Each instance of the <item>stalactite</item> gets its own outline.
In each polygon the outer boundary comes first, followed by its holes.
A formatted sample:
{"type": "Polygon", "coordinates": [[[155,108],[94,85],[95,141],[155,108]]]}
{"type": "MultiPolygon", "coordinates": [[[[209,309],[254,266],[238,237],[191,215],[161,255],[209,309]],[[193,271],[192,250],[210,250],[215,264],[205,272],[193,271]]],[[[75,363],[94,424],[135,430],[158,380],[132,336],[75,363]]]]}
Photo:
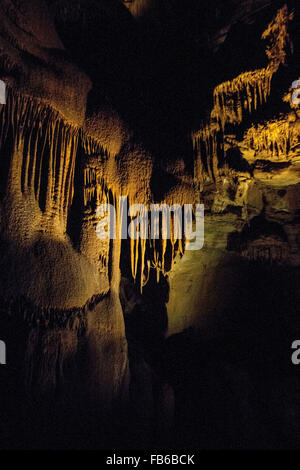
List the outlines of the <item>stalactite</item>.
{"type": "Polygon", "coordinates": [[[86,207],[92,204],[98,206],[105,203],[109,200],[108,189],[105,184],[101,171],[97,168],[86,166],[83,171],[84,185],[84,206],[86,207]]]}
{"type": "Polygon", "coordinates": [[[299,134],[295,128],[296,127],[291,126],[288,120],[278,120],[280,121],[269,122],[263,125],[252,126],[246,133],[244,137],[243,145],[254,150],[255,152],[255,157],[259,158],[266,157],[270,159],[283,158],[287,158],[292,154],[295,147],[299,145],[299,134]]]}
{"type": "MultiPolygon", "coordinates": [[[[286,61],[286,49],[290,41],[288,30],[288,24],[293,18],[293,13],[288,13],[288,8],[285,6],[278,11],[276,16],[262,35],[262,39],[269,41],[266,51],[269,62],[265,68],[243,73],[232,80],[222,83],[215,88],[213,95],[214,103],[209,122],[203,125],[200,130],[192,134],[195,159],[194,164],[194,178],[196,182],[203,181],[208,176],[210,180],[215,179],[218,172],[218,164],[223,148],[218,148],[218,140],[224,141],[224,135],[226,124],[237,125],[242,123],[245,113],[250,114],[260,106],[267,102],[271,92],[271,82],[280,65],[286,61]]],[[[280,138],[276,137],[274,131],[269,129],[264,132],[260,129],[249,131],[249,137],[256,135],[258,149],[265,149],[274,156],[276,152],[276,146],[279,144],[278,155],[287,151],[291,137],[287,130],[282,132],[280,138]]]]}
{"type": "Polygon", "coordinates": [[[266,53],[269,60],[267,67],[257,70],[243,73],[231,81],[224,82],[217,86],[214,91],[214,107],[211,114],[211,118],[217,120],[224,130],[226,124],[240,124],[243,119],[243,115],[245,111],[250,113],[257,109],[258,105],[264,104],[270,95],[272,78],[281,64],[285,63],[286,57],[286,48],[290,41],[288,30],[288,24],[294,17],[293,13],[289,13],[286,5],[282,9],[278,10],[277,14],[273,21],[269,24],[261,38],[270,42],[266,49],[266,53]]]}
{"type": "MultiPolygon", "coordinates": [[[[182,241],[180,237],[176,235],[180,233],[178,226],[179,220],[175,226],[174,217],[170,219],[170,237],[167,239],[167,234],[160,223],[158,227],[159,231],[159,238],[157,239],[151,238],[152,229],[150,213],[148,211],[148,228],[147,232],[148,238],[142,237],[144,238],[139,237],[136,239],[133,238],[133,232],[129,232],[130,242],[130,248],[131,270],[132,276],[135,282],[138,282],[141,292],[149,280],[150,276],[150,270],[153,269],[156,273],[156,277],[157,283],[159,283],[161,274],[166,275],[167,271],[172,268],[174,260],[178,253],[182,254],[184,253],[182,241]],[[144,272],[147,268],[147,273],[144,272]]],[[[136,217],[131,217],[129,222],[133,222],[136,217]]],[[[150,211],[150,205],[146,210],[150,211]]],[[[129,202],[135,202],[130,199],[129,202]]]]}
{"type": "Polygon", "coordinates": [[[218,152],[218,143],[221,133],[219,126],[214,121],[206,125],[200,130],[192,135],[195,159],[194,168],[194,177],[195,181],[203,181],[206,174],[211,181],[216,178],[218,170],[219,155],[218,152]]]}
{"type": "Polygon", "coordinates": [[[144,274],[145,266],[146,248],[146,241],[145,239],[141,239],[141,271],[140,286],[141,294],[145,284],[144,283],[144,274]]]}
{"type": "Polygon", "coordinates": [[[289,249],[287,244],[283,243],[281,244],[273,242],[273,244],[265,245],[255,242],[253,244],[248,246],[241,252],[242,256],[251,260],[252,261],[256,261],[264,263],[277,264],[284,264],[289,255],[289,249]]]}
{"type": "Polygon", "coordinates": [[[109,153],[107,149],[106,149],[102,146],[100,141],[93,137],[89,135],[88,135],[83,131],[81,131],[81,136],[82,146],[84,151],[86,155],[98,155],[107,158],[109,158],[109,153]]]}
{"type": "Polygon", "coordinates": [[[291,45],[288,29],[289,22],[294,19],[294,13],[289,11],[287,5],[285,5],[280,9],[279,9],[276,16],[273,21],[269,24],[267,28],[262,35],[262,39],[267,40],[269,43],[266,48],[266,53],[271,65],[275,68],[278,68],[279,65],[285,63],[287,54],[286,51],[287,45],[289,44],[292,51],[292,43],[291,45]]]}
{"type": "Polygon", "coordinates": [[[277,69],[273,67],[269,66],[262,69],[244,73],[240,75],[231,81],[225,82],[217,86],[214,90],[214,107],[211,113],[211,118],[220,123],[223,130],[226,124],[240,124],[243,119],[243,115],[245,111],[250,113],[266,102],[270,94],[271,88],[271,81],[273,76],[277,69]]]}
{"type": "Polygon", "coordinates": [[[71,203],[71,196],[73,188],[74,168],[78,142],[78,128],[71,126],[60,117],[59,113],[41,101],[25,95],[21,95],[7,88],[7,105],[0,110],[0,149],[4,147],[9,132],[11,128],[12,138],[18,149],[22,142],[23,150],[23,159],[21,167],[21,185],[20,189],[21,193],[33,194],[42,209],[48,217],[61,216],[66,218],[68,208],[71,203]],[[43,181],[47,181],[47,187],[41,187],[43,181]],[[41,198],[45,200],[41,205],[41,198]],[[46,170],[47,174],[42,176],[46,170]]]}
{"type": "MultiPolygon", "coordinates": [[[[39,204],[42,211],[49,220],[55,217],[66,217],[73,198],[75,169],[77,150],[80,141],[84,152],[87,156],[92,155],[108,158],[109,154],[97,140],[65,122],[58,112],[39,100],[16,93],[8,88],[7,105],[0,108],[0,149],[4,147],[7,138],[12,136],[16,146],[24,153],[20,168],[20,194],[33,195],[39,204]]],[[[131,239],[131,263],[132,275],[135,280],[140,273],[139,280],[141,291],[150,278],[150,269],[156,269],[158,283],[160,278],[160,273],[165,274],[169,268],[167,260],[171,251],[171,263],[178,252],[183,253],[182,240],[177,240],[172,230],[172,240],[166,239],[166,233],[162,240],[152,241],[150,237],[151,228],[149,224],[149,239],[131,239]]],[[[94,210],[99,204],[110,201],[115,207],[118,213],[118,192],[106,186],[101,168],[87,164],[83,170],[83,179],[84,187],[83,192],[84,206],[87,208],[92,205],[94,210]]],[[[206,141],[208,154],[216,152],[216,141],[209,138],[207,132],[206,141]]],[[[130,205],[135,202],[135,190],[128,195],[130,205]]],[[[212,167],[210,162],[210,173],[212,167]]]]}

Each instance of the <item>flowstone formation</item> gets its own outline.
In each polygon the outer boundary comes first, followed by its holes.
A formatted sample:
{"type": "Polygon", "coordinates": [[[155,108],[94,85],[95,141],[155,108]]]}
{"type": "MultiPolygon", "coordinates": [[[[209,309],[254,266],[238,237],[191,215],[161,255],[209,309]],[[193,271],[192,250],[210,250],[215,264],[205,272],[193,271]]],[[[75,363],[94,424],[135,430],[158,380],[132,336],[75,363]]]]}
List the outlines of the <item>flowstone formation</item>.
{"type": "MultiPolygon", "coordinates": [[[[222,25],[222,2],[212,2],[206,17],[216,31],[210,35],[196,25],[178,2],[159,1],[2,0],[0,6],[0,79],[6,84],[6,104],[0,106],[0,333],[8,348],[8,368],[0,370],[1,387],[5,392],[0,408],[4,431],[3,447],[90,447],[166,445],[176,446],[213,446],[214,437],[195,421],[195,435],[187,430],[191,412],[186,405],[190,399],[196,410],[205,409],[206,397],[198,405],[199,355],[205,363],[205,342],[226,334],[231,308],[250,315],[254,312],[255,273],[277,272],[276,283],[287,272],[296,286],[300,260],[299,239],[299,107],[293,103],[291,84],[297,77],[298,39],[296,31],[300,13],[287,2],[276,2],[276,8],[265,1],[233,1],[234,11],[222,25]],[[117,234],[124,221],[129,225],[135,218],[121,212],[119,201],[126,196],[129,206],[142,203],[149,211],[153,204],[205,206],[205,244],[197,253],[186,249],[187,239],[179,237],[173,213],[169,239],[151,240],[151,226],[146,226],[147,237],[100,239],[96,229],[103,216],[97,211],[101,204],[110,204],[116,210],[117,234]],[[203,93],[199,79],[209,51],[216,52],[236,43],[235,29],[241,20],[252,26],[265,43],[265,63],[254,70],[242,71],[235,77],[227,69],[227,81],[204,84],[211,92],[211,105],[200,110],[202,125],[196,130],[191,114],[198,120],[197,102],[193,108],[193,98],[203,93]],[[193,27],[179,51],[191,53],[191,78],[178,59],[175,37],[185,21],[193,27]],[[179,90],[171,72],[178,75],[179,90]],[[190,378],[197,376],[195,390],[190,378]],[[184,434],[191,441],[180,442],[184,434]]],[[[242,441],[250,445],[256,412],[242,396],[251,381],[241,362],[238,366],[222,362],[220,379],[229,382],[240,399],[242,422],[250,415],[251,439],[242,441]]],[[[291,398],[282,422],[285,430],[289,411],[296,413],[291,398]]],[[[189,2],[187,12],[198,12],[197,2],[189,2]]],[[[288,305],[293,316],[298,294],[288,305]]],[[[260,308],[270,308],[268,294],[260,308]]],[[[210,381],[210,373],[204,364],[204,379],[210,381]]],[[[211,62],[208,75],[212,77],[215,63],[211,62]]],[[[235,430],[228,445],[236,444],[235,430]]],[[[241,338],[249,326],[245,318],[241,338]]],[[[216,431],[218,438],[226,432],[216,431]]]]}

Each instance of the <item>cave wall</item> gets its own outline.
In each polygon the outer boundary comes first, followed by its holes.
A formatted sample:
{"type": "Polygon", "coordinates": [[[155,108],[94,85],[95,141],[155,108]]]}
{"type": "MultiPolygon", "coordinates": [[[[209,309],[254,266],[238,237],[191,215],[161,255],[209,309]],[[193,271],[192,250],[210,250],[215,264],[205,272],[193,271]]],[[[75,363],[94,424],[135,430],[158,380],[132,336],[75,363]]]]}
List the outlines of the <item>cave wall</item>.
{"type": "MultiPolygon", "coordinates": [[[[13,416],[5,438],[9,447],[14,420],[17,424],[18,442],[28,447],[27,435],[31,426],[34,445],[102,447],[114,439],[123,443],[133,436],[145,445],[170,433],[176,421],[178,391],[174,377],[168,377],[168,341],[181,334],[228,338],[243,319],[241,338],[246,338],[251,314],[257,327],[265,308],[267,314],[261,325],[268,325],[273,299],[269,289],[288,275],[292,286],[297,285],[299,273],[299,111],[292,101],[291,78],[297,79],[297,39],[298,9],[293,12],[294,2],[234,1],[232,13],[225,16],[221,2],[212,2],[204,20],[194,2],[183,8],[176,2],[98,2],[37,0],[15,2],[3,0],[0,6],[0,77],[7,85],[7,103],[0,106],[0,311],[0,332],[7,344],[18,344],[9,360],[16,373],[2,371],[1,384],[8,383],[4,404],[13,416]],[[198,253],[186,250],[186,240],[177,240],[173,231],[169,241],[153,243],[149,240],[99,240],[95,229],[101,217],[96,212],[100,203],[112,203],[119,216],[118,197],[127,195],[129,203],[205,204],[205,245],[198,253]],[[240,64],[233,50],[244,26],[254,39],[258,56],[240,64]],[[264,275],[267,282],[254,303],[253,297],[264,275]],[[131,412],[134,417],[128,435],[126,420],[131,412]],[[219,61],[222,54],[228,61],[228,66],[219,61]],[[213,27],[206,35],[205,21],[213,27]],[[14,403],[18,403],[18,413],[13,412],[14,403]],[[199,17],[199,26],[191,17],[199,17]]],[[[287,302],[291,317],[296,315],[297,294],[287,302]]],[[[278,297],[277,316],[291,290],[278,297]]],[[[188,418],[189,411],[178,409],[188,418]]]]}

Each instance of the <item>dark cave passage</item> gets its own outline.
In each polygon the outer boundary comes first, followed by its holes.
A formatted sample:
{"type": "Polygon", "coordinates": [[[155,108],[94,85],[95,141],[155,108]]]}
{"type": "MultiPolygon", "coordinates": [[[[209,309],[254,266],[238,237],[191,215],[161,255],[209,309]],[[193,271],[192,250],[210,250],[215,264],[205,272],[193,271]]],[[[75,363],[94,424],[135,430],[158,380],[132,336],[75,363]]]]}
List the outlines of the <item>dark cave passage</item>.
{"type": "Polygon", "coordinates": [[[164,339],[162,333],[160,344],[153,332],[158,324],[158,309],[140,297],[129,315],[125,315],[132,381],[132,405],[136,413],[135,443],[142,434],[147,442],[140,441],[141,445],[173,448],[202,449],[251,449],[255,448],[272,449],[297,448],[299,444],[300,382],[299,372],[291,360],[292,351],[291,344],[300,335],[300,320],[298,314],[299,295],[296,287],[299,282],[300,270],[275,266],[265,266],[258,262],[245,262],[239,265],[243,279],[243,286],[238,286],[240,294],[233,299],[230,310],[223,311],[209,321],[209,327],[197,330],[192,328],[164,339]],[[164,400],[169,404],[169,429],[162,439],[159,418],[164,400]],[[138,326],[141,322],[143,330],[138,326]]]}

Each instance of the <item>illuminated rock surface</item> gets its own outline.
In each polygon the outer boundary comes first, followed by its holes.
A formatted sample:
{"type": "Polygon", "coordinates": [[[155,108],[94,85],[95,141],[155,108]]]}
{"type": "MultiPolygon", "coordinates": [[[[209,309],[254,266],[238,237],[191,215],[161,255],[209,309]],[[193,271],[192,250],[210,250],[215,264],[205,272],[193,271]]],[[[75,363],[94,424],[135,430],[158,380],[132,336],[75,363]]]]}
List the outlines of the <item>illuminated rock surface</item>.
{"type": "Polygon", "coordinates": [[[292,103],[291,83],[299,77],[299,7],[295,2],[231,1],[228,9],[222,1],[196,2],[163,1],[75,0],[0,1],[0,78],[7,84],[7,104],[0,106],[0,334],[10,350],[9,365],[0,371],[1,388],[6,390],[0,410],[3,437],[0,447],[101,448],[156,446],[211,448],[299,447],[299,383],[290,361],[290,345],[299,332],[300,198],[299,108],[292,103]],[[205,242],[202,251],[189,251],[172,229],[170,240],[100,240],[96,234],[98,204],[109,203],[118,210],[119,196],[127,196],[129,204],[205,204],[205,242]]]}

